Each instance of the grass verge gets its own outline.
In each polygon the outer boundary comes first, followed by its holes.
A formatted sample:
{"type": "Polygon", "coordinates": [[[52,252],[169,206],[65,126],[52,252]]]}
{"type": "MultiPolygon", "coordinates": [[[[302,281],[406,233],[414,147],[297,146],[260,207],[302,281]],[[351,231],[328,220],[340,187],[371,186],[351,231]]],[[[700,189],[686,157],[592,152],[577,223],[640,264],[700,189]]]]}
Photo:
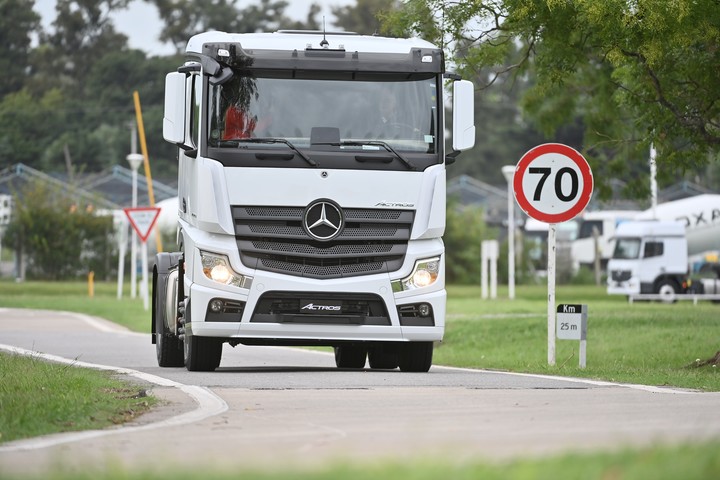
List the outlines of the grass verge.
{"type": "MultiPolygon", "coordinates": [[[[449,287],[446,339],[436,350],[435,364],[585,377],[614,381],[697,388],[720,392],[720,375],[715,367],[687,368],[695,359],[710,357],[720,346],[717,335],[720,325],[719,306],[710,303],[665,305],[653,303],[628,305],[624,299],[605,295],[603,288],[580,286],[559,286],[556,303],[583,303],[589,305],[588,366],[584,371],[577,367],[577,342],[557,341],[557,366],[547,366],[547,292],[545,286],[519,286],[516,300],[506,300],[506,292],[500,288],[498,300],[481,300],[479,287],[449,287]]],[[[705,444],[654,448],[613,453],[567,455],[538,460],[530,459],[501,464],[473,463],[449,465],[441,461],[370,466],[336,466],[313,472],[242,472],[247,479],[312,479],[399,478],[428,479],[442,478],[527,479],[677,479],[720,479],[720,443],[710,442],[705,444]]],[[[136,398],[138,391],[104,373],[0,354],[0,442],[20,438],[11,430],[22,423],[22,438],[59,431],[99,428],[127,419],[128,412],[139,413],[153,401],[148,398],[136,398]]],[[[87,285],[81,282],[69,283],[28,282],[23,284],[0,282],[0,307],[8,307],[74,311],[102,317],[141,332],[149,331],[150,317],[139,299],[130,299],[126,286],[123,300],[116,299],[116,284],[98,282],[93,299],[87,297],[87,285]]],[[[239,473],[206,472],[143,473],[119,471],[54,473],[50,479],[192,479],[200,477],[211,479],[237,478],[239,473]]]]}
{"type": "MultiPolygon", "coordinates": [[[[548,366],[547,315],[547,287],[543,285],[523,286],[516,288],[516,299],[508,301],[506,289],[500,288],[496,300],[481,300],[480,288],[471,286],[448,286],[447,321],[445,339],[435,352],[434,363],[444,365],[592,378],[600,380],[720,391],[720,369],[709,365],[701,368],[688,367],[696,360],[711,358],[720,348],[720,306],[711,302],[666,304],[643,302],[629,305],[623,297],[606,295],[604,287],[588,286],[557,286],[556,303],[587,304],[589,309],[587,353],[587,369],[579,369],[578,341],[556,340],[556,366],[548,366]]],[[[122,300],[116,299],[117,287],[114,283],[96,282],[94,298],[88,298],[86,284],[82,282],[28,282],[21,284],[3,281],[0,285],[0,307],[13,307],[76,311],[105,318],[139,332],[150,332],[150,312],[144,311],[141,299],[130,299],[127,285],[122,300]]]]}
{"type": "Polygon", "coordinates": [[[665,304],[648,302],[629,304],[625,298],[606,295],[604,288],[592,286],[559,286],[555,303],[588,304],[587,368],[579,369],[579,341],[556,340],[556,366],[548,366],[547,289],[543,286],[521,286],[514,301],[508,300],[505,291],[499,290],[497,300],[480,300],[480,289],[475,287],[449,287],[445,340],[437,349],[434,360],[437,364],[590,378],[609,381],[690,388],[720,392],[720,369],[709,365],[699,368],[691,367],[696,360],[711,358],[720,348],[720,306],[710,302],[665,304]]]}
{"type": "Polygon", "coordinates": [[[147,411],[157,401],[152,397],[148,397],[140,387],[113,377],[109,373],[48,362],[32,357],[0,353],[0,431],[0,443],[52,433],[98,429],[126,422],[147,411]]]}
{"type": "Polygon", "coordinates": [[[156,480],[168,479],[179,480],[193,480],[199,478],[207,480],[227,480],[241,478],[248,480],[363,480],[369,478],[380,480],[410,479],[419,480],[451,479],[456,480],[606,480],[611,479],[634,480],[716,480],[720,475],[720,458],[717,454],[720,444],[715,442],[696,445],[688,445],[677,447],[660,447],[611,453],[591,454],[571,454],[540,459],[524,459],[501,464],[474,462],[458,464],[449,464],[441,460],[433,462],[427,459],[416,462],[352,465],[338,465],[318,470],[301,471],[296,470],[260,472],[238,469],[231,472],[197,471],[174,471],[170,468],[162,472],[149,472],[141,473],[123,470],[58,473],[37,478],[52,480],[127,480],[131,479],[156,480]]]}

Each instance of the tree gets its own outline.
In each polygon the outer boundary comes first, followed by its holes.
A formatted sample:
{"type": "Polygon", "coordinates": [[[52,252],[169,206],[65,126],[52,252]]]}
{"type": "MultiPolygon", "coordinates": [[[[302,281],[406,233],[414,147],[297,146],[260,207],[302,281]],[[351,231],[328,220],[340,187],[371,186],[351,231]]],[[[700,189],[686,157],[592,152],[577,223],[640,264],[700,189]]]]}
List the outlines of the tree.
{"type": "Polygon", "coordinates": [[[51,33],[41,32],[39,36],[40,44],[44,46],[33,57],[34,74],[42,81],[58,85],[65,90],[73,89],[80,97],[85,94],[83,78],[97,60],[107,54],[127,48],[127,37],[115,31],[109,13],[126,7],[130,0],[58,0],[56,6],[57,15],[53,25],[54,29],[51,33]]]}
{"type": "Polygon", "coordinates": [[[422,34],[446,48],[458,61],[466,75],[478,74],[484,67],[494,67],[493,73],[485,76],[480,88],[487,88],[504,75],[534,76],[536,82],[524,98],[525,111],[547,135],[553,135],[561,127],[581,120],[584,130],[584,150],[592,164],[597,182],[607,197],[609,190],[603,187],[603,179],[645,175],[647,154],[651,142],[657,147],[660,172],[671,178],[688,169],[702,168],[717,157],[720,146],[720,80],[716,67],[720,62],[720,10],[714,0],[662,2],[620,0],[565,1],[547,0],[520,0],[461,2],[442,0],[409,0],[401,12],[387,18],[396,32],[422,34]],[[516,64],[508,66],[503,63],[508,51],[521,45],[522,54],[516,64]]]}
{"type": "Polygon", "coordinates": [[[67,129],[66,116],[66,104],[61,92],[57,89],[49,90],[39,97],[30,93],[26,88],[17,92],[5,96],[0,102],[0,165],[9,165],[15,163],[24,163],[39,169],[46,150],[67,129]]]}
{"type": "Polygon", "coordinates": [[[28,259],[28,275],[34,278],[57,280],[83,276],[93,270],[99,276],[105,276],[106,261],[112,254],[112,237],[113,229],[112,216],[97,216],[91,205],[80,205],[69,199],[66,193],[46,185],[37,184],[16,194],[14,201],[15,209],[5,237],[6,245],[16,245],[21,248],[28,259]]]}
{"type": "Polygon", "coordinates": [[[390,33],[383,29],[381,21],[382,16],[399,8],[399,4],[398,0],[357,0],[356,5],[336,6],[331,8],[332,14],[336,17],[335,24],[345,29],[345,30],[367,35],[390,33]]]}
{"type": "Polygon", "coordinates": [[[446,279],[448,283],[473,284],[480,284],[480,266],[481,243],[483,239],[495,238],[497,233],[488,228],[485,222],[482,209],[475,207],[461,208],[454,199],[450,199],[447,205],[446,228],[443,237],[446,255],[446,279]]]}
{"type": "Polygon", "coordinates": [[[311,4],[308,18],[307,25],[291,20],[283,14],[289,3],[283,0],[260,0],[259,4],[240,9],[237,5],[237,0],[153,0],[165,22],[165,26],[162,31],[159,39],[173,43],[178,51],[182,50],[191,36],[209,30],[214,30],[238,33],[249,33],[273,30],[279,28],[306,28],[317,29],[318,25],[313,16],[319,12],[319,7],[315,4],[311,4]]]}
{"type": "Polygon", "coordinates": [[[34,0],[0,0],[0,44],[4,46],[3,54],[0,58],[0,71],[2,75],[0,79],[0,98],[9,93],[19,90],[23,85],[27,74],[31,41],[31,32],[38,28],[40,19],[39,15],[32,10],[34,0]]]}

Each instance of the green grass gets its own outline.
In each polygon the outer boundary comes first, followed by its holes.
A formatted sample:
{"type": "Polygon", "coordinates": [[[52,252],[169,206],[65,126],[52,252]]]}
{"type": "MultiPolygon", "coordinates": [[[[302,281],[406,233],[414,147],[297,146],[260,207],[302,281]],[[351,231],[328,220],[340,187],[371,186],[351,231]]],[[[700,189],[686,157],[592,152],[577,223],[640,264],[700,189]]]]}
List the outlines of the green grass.
{"type": "Polygon", "coordinates": [[[0,443],[25,438],[58,432],[77,431],[102,428],[127,421],[146,411],[157,401],[153,398],[146,396],[141,388],[112,377],[109,373],[42,361],[33,357],[0,353],[0,431],[0,443]]]}
{"type": "MultiPolygon", "coordinates": [[[[589,305],[587,369],[578,369],[577,341],[557,341],[557,366],[547,366],[547,295],[546,286],[518,286],[516,300],[508,301],[506,291],[501,288],[498,300],[481,300],[479,287],[449,287],[448,318],[445,341],[436,349],[435,364],[586,377],[615,381],[720,390],[720,375],[715,368],[684,368],[698,358],[710,358],[720,347],[720,306],[709,303],[667,305],[652,303],[627,304],[624,298],[606,296],[602,288],[583,286],[559,286],[555,303],[581,303],[589,305]]],[[[720,479],[720,442],[608,453],[567,455],[502,463],[473,462],[454,464],[428,458],[420,462],[371,465],[337,465],[313,471],[273,472],[234,471],[229,473],[197,471],[159,473],[123,471],[56,472],[36,478],[67,479],[188,479],[201,478],[214,479],[244,478],[253,479],[390,479],[401,478],[424,479],[577,479],[720,479]]],[[[58,431],[98,428],[123,420],[126,413],[142,411],[149,399],[133,398],[139,391],[102,373],[41,362],[36,359],[0,355],[0,441],[58,431]]],[[[94,297],[88,299],[86,283],[0,282],[0,307],[38,308],[76,311],[106,318],[140,332],[149,332],[150,320],[139,299],[130,300],[126,286],[123,300],[116,299],[116,284],[97,282],[94,297]]]]}
{"type": "Polygon", "coordinates": [[[131,300],[129,283],[124,285],[122,299],[117,299],[117,283],[107,282],[94,282],[94,295],[91,299],[88,294],[88,283],[79,281],[71,282],[29,281],[21,283],[6,280],[0,282],[0,307],[23,308],[69,311],[79,312],[104,318],[139,332],[150,332],[150,312],[144,310],[143,301],[138,297],[131,300]]]}
{"type": "MultiPolygon", "coordinates": [[[[447,323],[445,341],[435,351],[434,364],[593,378],[601,380],[702,389],[709,391],[720,391],[720,374],[717,367],[685,368],[697,359],[710,359],[720,348],[720,305],[709,302],[664,304],[647,302],[628,304],[624,297],[606,295],[604,287],[588,286],[557,286],[556,303],[588,304],[587,369],[578,368],[578,341],[556,340],[556,365],[551,367],[547,361],[547,285],[517,286],[515,300],[508,300],[506,289],[500,288],[496,300],[482,300],[479,286],[449,286],[448,291],[447,323]]],[[[40,308],[81,312],[105,318],[139,332],[150,332],[150,312],[144,310],[140,298],[130,299],[127,285],[122,300],[116,299],[117,287],[115,283],[96,282],[94,298],[88,298],[87,284],[83,282],[0,282],[0,307],[40,308]]]]}
{"type": "MultiPolygon", "coordinates": [[[[44,475],[33,478],[56,480],[127,480],[132,479],[155,480],[169,479],[178,480],[232,480],[240,478],[248,480],[365,480],[369,478],[380,480],[412,479],[417,480],[578,480],[621,480],[714,480],[720,477],[720,443],[713,442],[704,444],[675,447],[660,447],[611,453],[588,454],[572,454],[540,459],[526,459],[503,463],[474,462],[450,463],[444,460],[423,459],[414,462],[374,463],[335,465],[313,470],[299,469],[281,471],[276,469],[261,472],[245,470],[241,467],[230,472],[221,472],[204,469],[180,471],[171,467],[161,468],[161,472],[137,472],[117,469],[113,471],[56,472],[50,476],[44,475]]],[[[31,477],[15,477],[27,480],[31,477]]]]}
{"type": "Polygon", "coordinates": [[[647,302],[630,304],[623,298],[607,295],[602,287],[588,286],[559,286],[555,303],[588,304],[587,369],[579,369],[579,341],[556,340],[556,366],[548,366],[547,286],[523,286],[518,289],[515,301],[508,300],[506,290],[500,290],[498,300],[481,300],[479,287],[449,287],[448,316],[445,340],[436,350],[435,364],[593,378],[610,381],[693,388],[720,392],[720,374],[717,367],[686,368],[697,359],[710,359],[720,348],[720,306],[709,302],[664,304],[647,302]]]}

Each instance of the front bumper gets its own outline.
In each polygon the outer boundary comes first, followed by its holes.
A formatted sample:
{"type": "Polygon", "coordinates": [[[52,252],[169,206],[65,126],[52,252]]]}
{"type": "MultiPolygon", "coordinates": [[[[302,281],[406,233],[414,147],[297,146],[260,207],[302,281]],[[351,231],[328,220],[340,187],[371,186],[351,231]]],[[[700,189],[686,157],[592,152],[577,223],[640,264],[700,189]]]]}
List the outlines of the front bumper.
{"type": "Polygon", "coordinates": [[[190,285],[190,322],[184,326],[192,335],[236,339],[241,343],[245,339],[258,343],[274,344],[293,341],[299,343],[305,340],[314,344],[352,341],[442,341],[445,323],[446,292],[444,288],[397,293],[393,293],[388,276],[382,275],[335,280],[331,282],[284,276],[257,271],[250,289],[237,293],[227,289],[219,289],[196,283],[190,285]],[[214,299],[230,306],[228,314],[214,314],[209,306],[214,299]],[[310,306],[314,311],[303,313],[294,310],[293,301],[300,308],[310,306]],[[322,310],[342,304],[342,311],[322,310]],[[429,316],[421,316],[419,310],[430,312],[429,316]],[[357,313],[362,306],[367,306],[365,313],[357,313]]]}

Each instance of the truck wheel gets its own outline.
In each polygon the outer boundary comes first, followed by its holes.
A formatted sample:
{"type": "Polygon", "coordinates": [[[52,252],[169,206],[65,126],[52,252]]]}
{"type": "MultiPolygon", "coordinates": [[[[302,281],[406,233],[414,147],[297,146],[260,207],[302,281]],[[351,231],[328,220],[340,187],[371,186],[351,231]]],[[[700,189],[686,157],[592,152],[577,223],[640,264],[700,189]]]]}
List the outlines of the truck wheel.
{"type": "Polygon", "coordinates": [[[661,302],[666,303],[674,303],[676,300],[676,295],[680,289],[675,282],[671,280],[663,280],[659,282],[656,290],[658,294],[662,296],[661,302]]]}
{"type": "Polygon", "coordinates": [[[222,342],[216,338],[200,337],[186,334],[184,340],[184,347],[185,365],[188,371],[214,371],[220,364],[222,353],[222,342]]]}
{"type": "Polygon", "coordinates": [[[347,344],[334,347],[335,360],[337,368],[360,369],[365,367],[367,351],[364,347],[359,345],[347,344]]]}
{"type": "Polygon", "coordinates": [[[399,363],[399,356],[397,350],[394,346],[377,345],[370,348],[368,352],[368,360],[371,369],[394,369],[398,367],[399,363]]]}
{"type": "Polygon", "coordinates": [[[184,365],[183,351],[181,340],[174,333],[170,331],[166,324],[166,313],[165,302],[168,273],[157,273],[157,266],[153,273],[153,295],[152,302],[155,330],[155,342],[157,359],[159,367],[181,367],[184,365]]]}
{"type": "Polygon", "coordinates": [[[399,356],[399,366],[401,371],[406,372],[428,372],[432,364],[433,349],[434,345],[433,342],[411,342],[402,346],[399,356]]]}

